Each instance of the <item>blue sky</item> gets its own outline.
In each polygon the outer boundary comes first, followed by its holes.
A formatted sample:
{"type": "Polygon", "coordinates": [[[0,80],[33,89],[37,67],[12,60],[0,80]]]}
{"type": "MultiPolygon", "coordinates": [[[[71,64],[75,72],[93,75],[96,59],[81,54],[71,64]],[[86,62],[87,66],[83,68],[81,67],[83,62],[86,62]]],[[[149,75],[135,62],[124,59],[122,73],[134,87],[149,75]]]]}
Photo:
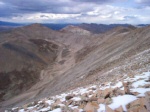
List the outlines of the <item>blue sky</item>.
{"type": "Polygon", "coordinates": [[[38,23],[98,23],[107,24],[118,23],[139,24],[149,24],[150,16],[150,0],[54,0],[4,0],[0,0],[0,21],[4,21],[24,23],[28,22],[33,23],[37,22],[38,23]]]}

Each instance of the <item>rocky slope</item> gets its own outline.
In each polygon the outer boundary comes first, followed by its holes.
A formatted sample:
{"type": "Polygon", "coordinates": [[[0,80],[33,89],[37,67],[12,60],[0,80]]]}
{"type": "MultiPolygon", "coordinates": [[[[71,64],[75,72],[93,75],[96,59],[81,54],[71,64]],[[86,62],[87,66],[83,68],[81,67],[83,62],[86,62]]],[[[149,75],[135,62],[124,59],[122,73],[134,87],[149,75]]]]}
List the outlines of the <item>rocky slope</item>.
{"type": "MultiPolygon", "coordinates": [[[[2,103],[10,99],[19,94],[25,93],[25,91],[30,89],[31,87],[37,89],[36,93],[34,94],[39,94],[42,88],[41,87],[46,84],[51,82],[57,74],[60,74],[68,69],[74,65],[75,63],[74,55],[77,50],[83,48],[86,44],[90,43],[91,38],[87,35],[83,36],[76,34],[73,35],[69,33],[63,33],[54,31],[50,29],[39,24],[35,24],[27,26],[18,28],[17,28],[10,31],[1,33],[0,38],[0,55],[1,53],[0,60],[0,77],[1,75],[0,84],[0,89],[1,87],[0,96],[0,100],[2,103]],[[38,82],[39,82],[38,87],[36,87],[32,86],[38,82]]],[[[21,101],[20,97],[17,101],[21,101]]],[[[29,95],[25,96],[26,97],[29,95]]]]}
{"type": "Polygon", "coordinates": [[[150,72],[145,72],[141,74],[132,75],[134,74],[126,75],[122,76],[124,77],[117,77],[99,85],[99,84],[94,85],[90,85],[85,87],[75,89],[56,96],[49,97],[39,100],[26,104],[21,107],[15,107],[9,110],[11,112],[16,112],[14,111],[23,112],[84,112],[127,112],[125,111],[132,112],[149,112],[150,110],[150,105],[149,101],[150,95],[150,72]]]}
{"type": "MultiPolygon", "coordinates": [[[[55,31],[38,24],[34,24],[25,27],[15,29],[10,32],[6,33],[1,33],[0,38],[0,50],[1,54],[0,61],[2,61],[1,67],[3,68],[1,72],[3,77],[7,78],[10,85],[8,85],[7,81],[1,81],[4,86],[6,85],[8,87],[2,88],[1,95],[1,99],[3,100],[0,105],[3,110],[7,108],[11,108],[13,106],[20,106],[28,102],[39,99],[44,97],[49,96],[55,95],[75,88],[80,87],[91,84],[101,84],[107,82],[112,79],[116,77],[123,77],[124,75],[131,74],[135,75],[136,74],[150,69],[150,37],[150,27],[139,28],[135,29],[133,28],[119,27],[107,32],[103,34],[89,34],[83,35],[76,33],[72,33],[68,32],[75,29],[71,29],[67,32],[55,31]],[[9,96],[9,92],[7,88],[12,88],[12,93],[15,91],[17,92],[11,96],[12,98],[5,96],[9,96]],[[17,88],[19,87],[22,83],[21,90],[17,88]],[[8,76],[15,76],[15,78],[11,78],[8,76]],[[19,79],[20,79],[17,83],[15,79],[19,79]],[[17,70],[17,73],[13,72],[17,70]],[[22,71],[25,69],[26,72],[22,71]]],[[[80,31],[80,29],[76,29],[80,31]]]]}
{"type": "Polygon", "coordinates": [[[40,75],[39,75],[42,69],[49,65],[49,66],[53,64],[55,62],[58,51],[60,46],[50,41],[48,41],[41,39],[26,39],[19,38],[15,39],[6,41],[1,41],[0,46],[0,55],[1,53],[0,60],[0,77],[1,75],[0,83],[0,87],[2,91],[1,90],[0,97],[1,95],[0,99],[1,101],[6,100],[10,98],[15,95],[15,96],[19,93],[24,91],[28,89],[34,84],[38,81],[39,81],[40,75]]]}

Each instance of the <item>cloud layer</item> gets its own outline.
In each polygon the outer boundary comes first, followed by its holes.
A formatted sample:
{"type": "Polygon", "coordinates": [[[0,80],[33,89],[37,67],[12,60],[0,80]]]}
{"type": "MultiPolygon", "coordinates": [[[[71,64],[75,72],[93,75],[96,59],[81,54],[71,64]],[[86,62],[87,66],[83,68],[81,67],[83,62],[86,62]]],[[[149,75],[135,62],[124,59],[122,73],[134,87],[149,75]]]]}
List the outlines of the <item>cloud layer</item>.
{"type": "Polygon", "coordinates": [[[113,23],[129,23],[133,24],[142,23],[148,23],[150,18],[150,1],[148,0],[130,0],[132,1],[126,0],[122,0],[121,2],[118,0],[66,0],[54,0],[56,1],[45,0],[0,0],[0,19],[1,21],[22,22],[44,22],[51,23],[49,22],[59,23],[63,23],[61,22],[68,23],[79,23],[83,22],[92,23],[102,23],[106,24],[113,23]],[[130,6],[123,5],[128,3],[129,1],[130,6]]]}

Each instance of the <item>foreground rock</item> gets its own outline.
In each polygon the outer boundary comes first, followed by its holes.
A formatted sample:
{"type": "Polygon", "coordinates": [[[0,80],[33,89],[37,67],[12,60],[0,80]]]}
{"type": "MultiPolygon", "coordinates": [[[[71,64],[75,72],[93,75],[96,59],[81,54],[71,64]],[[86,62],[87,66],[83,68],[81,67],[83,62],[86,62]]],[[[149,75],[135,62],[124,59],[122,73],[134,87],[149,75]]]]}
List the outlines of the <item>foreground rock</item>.
{"type": "Polygon", "coordinates": [[[24,106],[15,108],[15,109],[10,110],[10,112],[17,112],[15,111],[24,112],[33,112],[31,111],[46,112],[48,111],[53,112],[100,112],[127,112],[149,112],[150,98],[150,88],[144,88],[144,86],[145,85],[150,82],[146,82],[147,77],[149,76],[149,72],[148,72],[144,74],[146,75],[137,76],[137,77],[132,76],[132,78],[127,78],[123,80],[126,81],[127,79],[131,81],[129,85],[129,83],[122,83],[121,81],[116,84],[112,86],[108,86],[110,83],[105,86],[102,87],[97,85],[93,87],[94,86],[91,86],[83,88],[79,88],[63,94],[40,100],[38,101],[26,104],[24,106]],[[143,87],[143,88],[134,88],[135,86],[138,87],[143,87]],[[148,91],[144,93],[146,94],[144,96],[143,91],[148,91]],[[130,80],[134,78],[135,80],[132,81],[130,80]],[[142,91],[136,91],[138,90],[142,89],[142,91]],[[143,83],[138,83],[140,82],[145,82],[143,83]],[[132,99],[127,99],[127,98],[131,98],[132,99]],[[118,97],[120,98],[122,99],[118,99],[118,97]],[[92,88],[97,87],[94,89],[92,88]],[[138,86],[141,85],[143,86],[138,86]],[[125,107],[127,108],[122,108],[125,107]]]}
{"type": "Polygon", "coordinates": [[[99,105],[97,103],[93,102],[89,103],[91,102],[87,103],[85,107],[84,106],[84,111],[89,112],[97,112],[97,110],[99,107],[99,105]]]}
{"type": "Polygon", "coordinates": [[[145,95],[145,100],[147,111],[150,112],[150,91],[148,92],[146,92],[145,95]]]}
{"type": "Polygon", "coordinates": [[[145,98],[142,98],[138,99],[130,103],[126,106],[129,112],[137,112],[143,110],[147,111],[146,110],[145,106],[146,108],[146,103],[145,98]]]}

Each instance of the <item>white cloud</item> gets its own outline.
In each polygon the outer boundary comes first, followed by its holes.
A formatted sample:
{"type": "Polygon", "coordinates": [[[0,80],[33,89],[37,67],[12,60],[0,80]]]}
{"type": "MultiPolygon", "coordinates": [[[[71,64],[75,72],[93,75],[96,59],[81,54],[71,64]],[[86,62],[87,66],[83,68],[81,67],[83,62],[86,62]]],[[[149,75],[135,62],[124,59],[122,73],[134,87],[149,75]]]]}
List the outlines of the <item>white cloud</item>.
{"type": "Polygon", "coordinates": [[[140,8],[141,9],[135,8],[128,8],[113,6],[107,5],[103,5],[99,7],[96,7],[93,11],[87,12],[87,16],[85,16],[85,15],[78,18],[78,20],[80,20],[82,22],[94,23],[94,22],[111,24],[112,23],[128,23],[133,24],[146,23],[150,22],[148,20],[149,17],[150,19],[150,7],[140,8]]]}
{"type": "Polygon", "coordinates": [[[20,16],[12,17],[12,19],[11,17],[12,21],[16,22],[20,21],[18,22],[42,22],[47,21],[45,22],[50,21],[56,21],[66,19],[74,18],[79,16],[82,14],[61,14],[47,13],[36,13],[34,14],[24,14],[20,16]]]}
{"type": "MultiPolygon", "coordinates": [[[[103,5],[91,3],[90,4],[86,2],[87,3],[82,4],[76,3],[75,5],[71,5],[59,8],[59,11],[61,8],[62,12],[60,10],[59,12],[61,13],[49,12],[36,12],[19,14],[16,16],[11,17],[9,18],[1,17],[0,20],[3,20],[15,22],[49,22],[72,22],[78,22],[83,23],[81,22],[94,23],[101,23],[105,24],[118,23],[127,23],[134,24],[145,23],[149,23],[150,17],[150,7],[148,6],[138,8],[134,7],[127,8],[123,6],[119,6],[110,4],[111,5],[101,4],[103,5]],[[65,13],[62,13],[63,12],[65,13]]],[[[70,0],[66,0],[62,3],[71,3],[70,0]]],[[[137,0],[135,1],[138,2],[143,2],[143,0],[137,0]]],[[[60,1],[62,0],[58,0],[60,1]]],[[[147,0],[144,0],[145,1],[147,0]]]]}
{"type": "Polygon", "coordinates": [[[140,3],[149,2],[149,0],[135,0],[135,2],[140,3]]]}
{"type": "Polygon", "coordinates": [[[135,2],[141,5],[148,6],[150,6],[150,0],[135,0],[135,2]]]}
{"type": "Polygon", "coordinates": [[[0,5],[4,5],[4,3],[0,1],[0,5]]]}

